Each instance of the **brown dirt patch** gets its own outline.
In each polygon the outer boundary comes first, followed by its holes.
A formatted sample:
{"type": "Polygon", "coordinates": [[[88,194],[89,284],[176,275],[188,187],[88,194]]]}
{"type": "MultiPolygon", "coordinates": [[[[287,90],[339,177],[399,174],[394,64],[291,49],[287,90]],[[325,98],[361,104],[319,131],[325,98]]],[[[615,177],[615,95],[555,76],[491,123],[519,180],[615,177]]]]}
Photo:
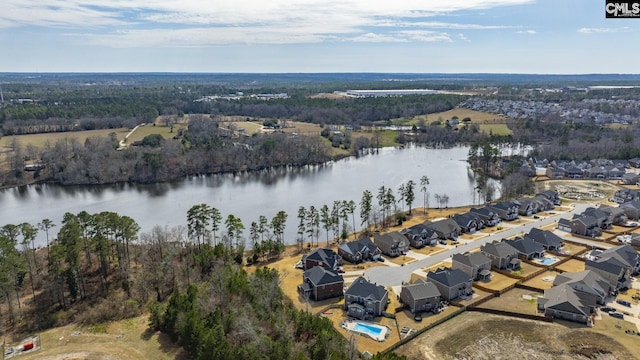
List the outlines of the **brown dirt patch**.
{"type": "Polygon", "coordinates": [[[554,271],[547,271],[525,282],[524,281],[524,285],[530,286],[541,290],[545,290],[553,287],[553,279],[559,274],[554,271]],[[546,282],[544,279],[550,280],[546,282]]]}
{"type": "Polygon", "coordinates": [[[518,279],[511,278],[505,275],[492,271],[492,277],[491,281],[487,282],[479,282],[480,285],[484,287],[492,290],[496,290],[500,291],[518,282],[518,279]]]}
{"type": "Polygon", "coordinates": [[[478,307],[483,308],[507,311],[518,313],[533,315],[539,315],[537,309],[537,296],[542,294],[519,288],[515,288],[503,294],[499,297],[495,297],[479,305],[478,307]]]}
{"type": "Polygon", "coordinates": [[[579,260],[573,259],[570,260],[562,264],[555,266],[556,269],[566,272],[577,272],[584,271],[585,269],[585,262],[579,260]]]}

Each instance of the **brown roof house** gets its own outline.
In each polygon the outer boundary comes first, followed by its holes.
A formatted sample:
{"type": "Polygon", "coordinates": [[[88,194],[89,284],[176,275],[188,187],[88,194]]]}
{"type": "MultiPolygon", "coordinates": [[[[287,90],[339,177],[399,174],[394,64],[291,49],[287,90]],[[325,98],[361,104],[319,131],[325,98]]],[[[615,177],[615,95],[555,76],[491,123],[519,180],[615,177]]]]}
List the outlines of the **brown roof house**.
{"type": "Polygon", "coordinates": [[[344,280],[342,275],[326,269],[320,266],[316,266],[303,272],[303,283],[298,286],[298,290],[303,297],[317,301],[330,298],[343,296],[344,286],[344,280]]]}
{"type": "Polygon", "coordinates": [[[386,308],[388,301],[388,291],[382,286],[368,282],[364,277],[358,277],[349,287],[344,294],[345,298],[345,310],[347,310],[349,316],[360,319],[366,319],[370,320],[377,316],[381,316],[386,308]]]}
{"type": "Polygon", "coordinates": [[[436,311],[439,307],[441,295],[437,287],[433,283],[424,281],[420,279],[412,284],[404,284],[401,289],[400,295],[400,299],[402,303],[407,305],[411,313],[419,313],[429,311],[436,311]]]}
{"type": "Polygon", "coordinates": [[[452,258],[452,268],[462,270],[474,280],[489,281],[491,278],[491,260],[481,252],[473,252],[475,253],[454,254],[452,258]]]}

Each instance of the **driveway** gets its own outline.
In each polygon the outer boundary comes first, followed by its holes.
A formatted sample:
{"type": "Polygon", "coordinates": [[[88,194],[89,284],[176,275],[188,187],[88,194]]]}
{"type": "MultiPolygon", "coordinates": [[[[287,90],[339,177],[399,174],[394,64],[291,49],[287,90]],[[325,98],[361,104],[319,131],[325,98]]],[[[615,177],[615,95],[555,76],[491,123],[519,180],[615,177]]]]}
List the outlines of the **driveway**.
{"type": "MultiPolygon", "coordinates": [[[[529,232],[532,228],[536,228],[555,223],[559,218],[572,217],[574,214],[583,212],[590,204],[577,204],[574,208],[566,212],[556,214],[538,219],[535,221],[520,225],[510,226],[509,222],[502,225],[505,229],[499,232],[492,233],[482,238],[471,241],[460,241],[460,244],[456,248],[452,248],[434,255],[431,255],[400,267],[390,267],[386,266],[367,269],[364,273],[365,278],[369,281],[384,286],[396,286],[409,281],[412,273],[417,270],[432,266],[446,259],[450,258],[457,253],[462,253],[476,249],[487,243],[498,240],[529,232]]],[[[562,236],[565,239],[593,246],[607,247],[607,244],[562,236]]]]}

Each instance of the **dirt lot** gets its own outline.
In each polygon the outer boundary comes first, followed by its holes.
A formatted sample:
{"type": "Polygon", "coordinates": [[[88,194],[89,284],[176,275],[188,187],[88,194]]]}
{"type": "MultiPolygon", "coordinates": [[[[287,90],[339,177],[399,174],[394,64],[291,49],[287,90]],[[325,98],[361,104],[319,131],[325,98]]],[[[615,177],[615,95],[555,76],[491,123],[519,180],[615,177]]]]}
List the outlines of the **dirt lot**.
{"type": "Polygon", "coordinates": [[[540,183],[545,190],[553,190],[557,191],[561,198],[568,200],[570,202],[574,201],[600,203],[613,198],[613,194],[621,187],[606,181],[592,180],[551,180],[540,183]]]}
{"type": "Polygon", "coordinates": [[[483,308],[500,310],[533,315],[537,315],[537,296],[543,294],[517,288],[515,288],[503,294],[479,305],[478,307],[483,308]]]}
{"type": "MultiPolygon", "coordinates": [[[[521,359],[624,359],[634,359],[640,350],[640,340],[625,334],[623,329],[609,330],[607,325],[588,328],[575,324],[560,322],[551,324],[529,320],[524,320],[488,314],[466,312],[421,335],[417,339],[399,348],[396,352],[410,359],[425,359],[429,360],[444,359],[509,359],[515,357],[521,359]]],[[[601,323],[608,323],[611,319],[604,319],[601,323]]]]}
{"type": "Polygon", "coordinates": [[[565,242],[563,242],[563,245],[562,250],[572,255],[584,250],[589,248],[588,247],[581,245],[565,242]]]}

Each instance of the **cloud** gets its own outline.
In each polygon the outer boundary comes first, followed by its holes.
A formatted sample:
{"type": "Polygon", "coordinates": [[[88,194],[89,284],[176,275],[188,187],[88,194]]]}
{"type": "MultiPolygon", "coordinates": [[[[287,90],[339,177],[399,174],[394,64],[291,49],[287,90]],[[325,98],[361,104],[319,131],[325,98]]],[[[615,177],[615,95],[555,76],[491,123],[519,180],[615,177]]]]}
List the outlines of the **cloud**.
{"type": "Polygon", "coordinates": [[[459,39],[466,42],[470,42],[470,41],[464,34],[460,33],[459,32],[458,37],[459,39]]]}
{"type": "Polygon", "coordinates": [[[537,34],[536,30],[520,30],[515,33],[520,34],[524,34],[533,35],[537,34]]]}
{"type": "Polygon", "coordinates": [[[535,0],[474,0],[440,1],[409,0],[397,1],[343,0],[179,0],[1,0],[0,5],[0,27],[14,27],[27,26],[64,28],[70,36],[112,46],[148,46],[162,44],[214,45],[238,43],[278,43],[313,42],[333,40],[372,41],[451,41],[450,37],[444,33],[420,30],[401,31],[406,28],[421,28],[466,30],[499,29],[506,27],[498,25],[465,24],[423,21],[428,17],[452,13],[526,4],[535,0]]]}
{"type": "Polygon", "coordinates": [[[582,28],[576,31],[583,34],[588,34],[609,33],[630,32],[630,27],[621,27],[619,28],[582,28]]]}

